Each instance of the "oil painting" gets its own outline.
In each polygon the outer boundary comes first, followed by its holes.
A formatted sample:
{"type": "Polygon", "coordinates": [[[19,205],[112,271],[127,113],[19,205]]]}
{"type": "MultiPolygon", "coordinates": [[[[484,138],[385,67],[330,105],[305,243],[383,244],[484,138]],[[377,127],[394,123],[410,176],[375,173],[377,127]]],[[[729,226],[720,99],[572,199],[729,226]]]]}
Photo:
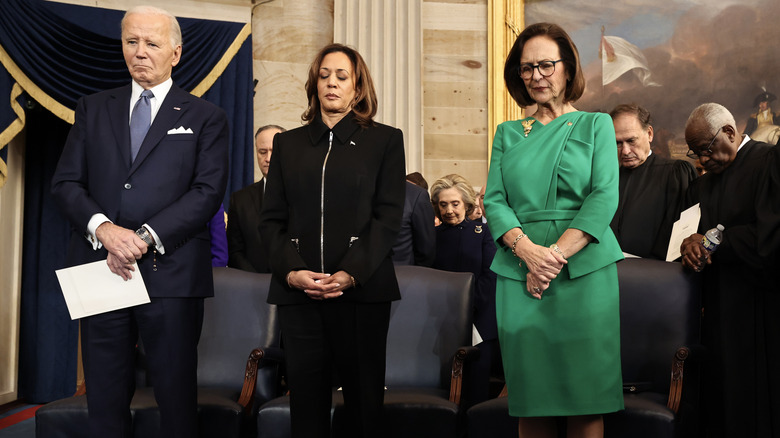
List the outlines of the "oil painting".
{"type": "Polygon", "coordinates": [[[570,34],[578,48],[587,83],[585,94],[575,105],[579,110],[607,112],[620,103],[637,103],[651,111],[655,135],[653,146],[655,153],[683,157],[687,149],[684,139],[684,126],[690,112],[701,103],[716,102],[728,108],[734,116],[741,132],[747,127],[754,138],[772,142],[780,124],[780,68],[780,26],[776,23],[780,12],[780,2],[759,0],[673,0],[661,2],[655,0],[599,1],[577,0],[525,0],[525,25],[545,21],[560,24],[570,34]],[[768,128],[754,130],[757,114],[759,126],[764,123],[768,128]]]}

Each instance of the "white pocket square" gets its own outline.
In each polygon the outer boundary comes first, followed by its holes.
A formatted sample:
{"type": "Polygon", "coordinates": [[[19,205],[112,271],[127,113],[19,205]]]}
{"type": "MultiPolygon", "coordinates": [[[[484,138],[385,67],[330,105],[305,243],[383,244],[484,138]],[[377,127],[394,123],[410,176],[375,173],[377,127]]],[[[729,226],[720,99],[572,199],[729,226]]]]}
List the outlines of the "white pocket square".
{"type": "Polygon", "coordinates": [[[186,128],[186,130],[182,125],[178,128],[170,130],[166,133],[170,135],[177,134],[193,134],[193,132],[190,128],[186,128]]]}

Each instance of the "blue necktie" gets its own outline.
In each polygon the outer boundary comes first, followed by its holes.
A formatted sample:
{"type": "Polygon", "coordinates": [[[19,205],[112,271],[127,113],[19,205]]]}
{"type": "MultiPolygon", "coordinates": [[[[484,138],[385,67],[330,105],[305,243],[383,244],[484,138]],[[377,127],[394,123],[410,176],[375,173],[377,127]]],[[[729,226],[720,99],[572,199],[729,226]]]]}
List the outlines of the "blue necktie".
{"type": "Polygon", "coordinates": [[[131,163],[134,161],[138,153],[151,124],[151,108],[149,99],[155,95],[149,90],[144,90],[134,107],[131,115],[130,124],[131,154],[131,163]]]}

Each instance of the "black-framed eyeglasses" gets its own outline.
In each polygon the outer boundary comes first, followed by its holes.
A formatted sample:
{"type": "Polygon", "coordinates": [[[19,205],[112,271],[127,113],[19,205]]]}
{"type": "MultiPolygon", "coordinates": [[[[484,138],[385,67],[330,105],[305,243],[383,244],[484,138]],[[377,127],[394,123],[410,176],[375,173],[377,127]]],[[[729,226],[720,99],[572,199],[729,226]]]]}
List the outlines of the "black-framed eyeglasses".
{"type": "Polygon", "coordinates": [[[698,152],[696,152],[689,147],[688,153],[687,151],[686,156],[693,159],[698,159],[704,156],[708,157],[713,153],[711,148],[720,132],[723,128],[721,127],[715,134],[705,150],[698,152]]]}
{"type": "Polygon", "coordinates": [[[541,76],[548,77],[555,73],[555,65],[563,60],[559,59],[554,61],[543,61],[537,64],[524,63],[519,66],[519,74],[522,79],[527,80],[533,77],[533,73],[534,69],[538,70],[541,76]]]}

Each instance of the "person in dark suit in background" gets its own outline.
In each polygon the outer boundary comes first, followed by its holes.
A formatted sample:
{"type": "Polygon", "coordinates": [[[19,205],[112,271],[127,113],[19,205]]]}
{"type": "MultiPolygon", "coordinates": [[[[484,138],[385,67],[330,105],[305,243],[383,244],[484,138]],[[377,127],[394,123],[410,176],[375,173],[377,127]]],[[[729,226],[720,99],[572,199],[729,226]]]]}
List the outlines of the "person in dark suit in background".
{"type": "Polygon", "coordinates": [[[429,187],[427,182],[423,176],[420,172],[413,172],[406,175],[406,180],[422,188],[427,191],[429,187]]]}
{"type": "Polygon", "coordinates": [[[160,408],[161,437],[197,437],[197,346],[202,325],[204,298],[214,295],[208,223],[219,207],[228,181],[228,123],[223,110],[175,86],[171,79],[172,68],[179,62],[182,49],[180,28],[174,16],[159,8],[140,6],[129,9],[122,21],[121,44],[133,83],[79,99],[75,113],[75,120],[52,180],[52,194],[73,227],[66,261],[70,266],[105,260],[110,270],[125,280],[141,273],[152,302],[81,319],[81,330],[89,419],[87,427],[91,437],[131,436],[130,402],[134,392],[134,353],[140,335],[147,355],[149,371],[154,382],[155,397],[160,408]]]}
{"type": "Polygon", "coordinates": [[[322,49],[310,66],[306,89],[309,105],[302,117],[306,125],[276,136],[261,217],[261,237],[268,244],[273,274],[268,301],[277,305],[285,350],[290,399],[292,436],[296,438],[330,437],[332,374],[334,370],[343,389],[347,430],[337,436],[362,437],[381,437],[385,429],[382,424],[387,330],[389,326],[391,301],[401,298],[390,251],[398,234],[403,209],[405,164],[402,131],[373,121],[377,108],[376,94],[367,66],[358,52],[344,45],[332,44],[322,49]]]}
{"type": "Polygon", "coordinates": [[[434,223],[434,212],[431,206],[430,199],[427,191],[421,187],[407,180],[404,207],[400,230],[396,242],[393,247],[393,260],[396,264],[407,265],[414,265],[430,267],[434,262],[436,250],[436,237],[434,223]]]}
{"type": "Polygon", "coordinates": [[[500,349],[498,341],[498,333],[496,307],[496,274],[490,268],[496,252],[496,247],[487,224],[480,221],[473,221],[468,218],[477,205],[476,195],[470,183],[463,176],[451,174],[436,180],[431,187],[432,201],[436,216],[443,223],[436,227],[436,257],[433,267],[442,270],[456,272],[470,272],[474,274],[475,286],[473,310],[474,332],[472,337],[473,343],[481,352],[470,388],[469,401],[475,403],[487,400],[489,396],[489,377],[500,378],[502,373],[500,349]]]}
{"type": "Polygon", "coordinates": [[[278,125],[265,125],[257,130],[255,137],[255,146],[257,161],[263,176],[260,181],[238,190],[231,195],[228,211],[227,236],[229,257],[227,266],[251,272],[267,273],[271,272],[268,260],[267,246],[261,243],[259,225],[264,193],[273,150],[273,139],[275,135],[286,130],[278,125]]]}

